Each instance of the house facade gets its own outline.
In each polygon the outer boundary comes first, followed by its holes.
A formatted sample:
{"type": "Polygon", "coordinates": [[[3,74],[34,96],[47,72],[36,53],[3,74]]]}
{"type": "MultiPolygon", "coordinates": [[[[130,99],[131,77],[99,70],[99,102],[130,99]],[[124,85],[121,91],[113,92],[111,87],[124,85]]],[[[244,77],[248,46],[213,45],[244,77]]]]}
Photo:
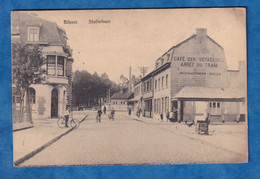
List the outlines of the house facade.
{"type": "Polygon", "coordinates": [[[108,108],[109,110],[113,108],[116,111],[128,111],[129,108],[133,108],[131,107],[133,106],[131,101],[128,100],[132,98],[133,98],[134,94],[133,93],[125,92],[121,91],[123,92],[120,92],[116,93],[111,96],[110,103],[108,108]]]}
{"type": "Polygon", "coordinates": [[[45,77],[45,81],[39,84],[32,84],[29,89],[30,93],[30,97],[32,114],[32,119],[38,119],[55,118],[61,116],[66,109],[66,105],[71,101],[72,65],[73,61],[71,48],[67,44],[67,36],[65,30],[60,27],[55,23],[35,16],[20,12],[15,11],[11,13],[12,19],[11,31],[12,43],[19,43],[33,45],[35,44],[40,46],[43,56],[45,60],[42,67],[46,72],[45,77]]]}
{"type": "MultiPolygon", "coordinates": [[[[153,95],[152,99],[153,118],[166,120],[166,115],[167,111],[176,111],[176,121],[190,122],[196,119],[202,118],[205,108],[210,114],[211,121],[238,121],[242,119],[241,116],[246,115],[246,105],[245,101],[246,97],[246,72],[245,63],[241,63],[239,71],[228,71],[224,52],[224,48],[207,35],[207,29],[197,29],[195,34],[189,38],[171,48],[155,61],[155,69],[149,74],[153,80],[153,95]],[[243,79],[242,81],[237,79],[243,79]]],[[[146,77],[141,80],[143,84],[146,77]]],[[[141,108],[145,108],[144,104],[141,108]]]]}

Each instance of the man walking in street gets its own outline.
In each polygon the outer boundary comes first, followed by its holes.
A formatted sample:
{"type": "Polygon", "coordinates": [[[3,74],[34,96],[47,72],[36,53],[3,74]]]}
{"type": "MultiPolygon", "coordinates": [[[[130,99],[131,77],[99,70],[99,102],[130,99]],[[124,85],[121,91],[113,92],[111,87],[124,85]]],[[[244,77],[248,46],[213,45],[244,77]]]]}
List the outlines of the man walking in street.
{"type": "Polygon", "coordinates": [[[106,106],[104,106],[103,109],[104,114],[106,114],[106,106]]]}
{"type": "Polygon", "coordinates": [[[101,117],[102,111],[100,107],[97,112],[97,121],[95,122],[101,122],[101,117]]]}

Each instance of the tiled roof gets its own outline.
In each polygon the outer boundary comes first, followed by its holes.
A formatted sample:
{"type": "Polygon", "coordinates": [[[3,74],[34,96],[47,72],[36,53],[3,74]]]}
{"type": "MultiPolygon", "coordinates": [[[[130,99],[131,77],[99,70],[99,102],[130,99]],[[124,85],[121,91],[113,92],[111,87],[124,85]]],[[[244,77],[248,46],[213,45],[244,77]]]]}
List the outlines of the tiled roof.
{"type": "Polygon", "coordinates": [[[110,98],[113,99],[128,99],[133,97],[133,93],[122,93],[121,92],[113,94],[114,95],[110,98]]]}
{"type": "Polygon", "coordinates": [[[21,12],[17,11],[12,12],[11,34],[14,35],[19,34],[22,41],[26,43],[27,39],[28,27],[33,26],[35,26],[40,27],[40,31],[39,42],[48,42],[49,45],[64,45],[64,43],[61,38],[62,34],[66,34],[64,31],[60,30],[55,22],[51,22],[47,20],[21,12]]]}

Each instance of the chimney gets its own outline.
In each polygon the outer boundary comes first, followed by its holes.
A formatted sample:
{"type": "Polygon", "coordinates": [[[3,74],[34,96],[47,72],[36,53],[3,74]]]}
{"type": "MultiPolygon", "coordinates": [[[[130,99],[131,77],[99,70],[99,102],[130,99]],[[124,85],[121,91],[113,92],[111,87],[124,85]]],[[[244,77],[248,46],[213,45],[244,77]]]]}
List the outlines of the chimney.
{"type": "Polygon", "coordinates": [[[207,34],[207,29],[203,28],[197,28],[196,31],[197,36],[200,37],[205,37],[207,34]]]}
{"type": "Polygon", "coordinates": [[[132,85],[131,72],[131,65],[129,68],[129,92],[130,94],[132,90],[131,87],[132,89],[132,85]]]}

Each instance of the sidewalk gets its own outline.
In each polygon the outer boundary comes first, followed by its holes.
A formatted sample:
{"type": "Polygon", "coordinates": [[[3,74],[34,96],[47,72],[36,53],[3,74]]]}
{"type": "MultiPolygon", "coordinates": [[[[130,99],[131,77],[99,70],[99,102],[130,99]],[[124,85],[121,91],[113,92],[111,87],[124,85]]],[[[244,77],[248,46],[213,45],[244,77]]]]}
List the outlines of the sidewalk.
{"type": "Polygon", "coordinates": [[[215,123],[209,125],[209,135],[200,135],[195,131],[195,127],[193,124],[190,128],[184,123],[160,122],[162,121],[150,118],[142,117],[139,118],[133,114],[130,116],[125,112],[117,112],[118,115],[132,118],[132,119],[140,121],[150,125],[157,125],[166,130],[176,133],[176,134],[185,136],[197,141],[220,148],[227,151],[235,153],[241,156],[242,154],[247,161],[248,153],[248,132],[247,123],[244,122],[240,123],[215,123]]]}
{"type": "MultiPolygon", "coordinates": [[[[60,138],[68,133],[74,129],[72,128],[59,128],[57,124],[57,122],[58,118],[50,118],[52,119],[48,119],[34,120],[34,125],[32,128],[28,128],[26,129],[13,132],[13,156],[14,164],[17,165],[23,161],[29,158],[44,148],[48,146],[59,139],[60,138]]],[[[73,114],[73,118],[78,119],[81,123],[84,119],[87,114],[84,110],[83,113],[75,112],[73,114]]]]}

